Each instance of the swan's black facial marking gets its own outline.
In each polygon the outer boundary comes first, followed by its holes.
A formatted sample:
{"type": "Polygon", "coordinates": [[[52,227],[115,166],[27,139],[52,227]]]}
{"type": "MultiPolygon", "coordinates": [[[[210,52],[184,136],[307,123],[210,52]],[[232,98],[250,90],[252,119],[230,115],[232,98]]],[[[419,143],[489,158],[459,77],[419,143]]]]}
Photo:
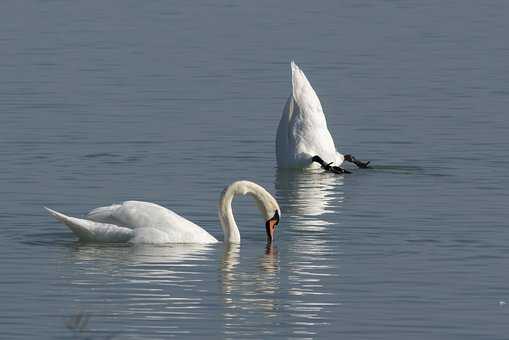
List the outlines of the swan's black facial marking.
{"type": "Polygon", "coordinates": [[[273,220],[277,221],[275,223],[276,226],[279,223],[280,219],[279,213],[276,209],[274,216],[270,219],[273,220]]]}
{"type": "Polygon", "coordinates": [[[274,216],[267,221],[266,222],[266,227],[267,241],[269,244],[272,243],[277,224],[279,223],[279,213],[276,209],[274,216]]]}

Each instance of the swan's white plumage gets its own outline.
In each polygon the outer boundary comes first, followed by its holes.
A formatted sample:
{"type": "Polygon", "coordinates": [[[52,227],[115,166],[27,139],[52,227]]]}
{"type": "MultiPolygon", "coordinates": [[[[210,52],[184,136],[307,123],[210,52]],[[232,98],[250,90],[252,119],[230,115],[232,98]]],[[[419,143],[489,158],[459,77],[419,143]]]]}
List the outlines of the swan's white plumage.
{"type": "Polygon", "coordinates": [[[135,238],[143,243],[214,243],[218,241],[215,238],[202,228],[194,223],[183,217],[168,209],[153,203],[137,201],[127,201],[120,204],[115,204],[110,206],[93,209],[86,218],[97,222],[110,223],[120,226],[124,226],[135,230],[135,238]]]}
{"type": "Polygon", "coordinates": [[[337,152],[331,135],[328,129],[324,113],[319,99],[314,90],[301,69],[293,62],[293,61],[291,62],[292,84],[292,93],[287,101],[278,127],[276,141],[276,153],[278,166],[282,168],[292,168],[319,167],[319,165],[311,160],[313,156],[318,155],[327,163],[333,162],[338,167],[344,160],[343,155],[337,152]]]}
{"type": "MultiPolygon", "coordinates": [[[[214,243],[218,241],[204,229],[183,217],[168,209],[153,203],[137,201],[127,201],[120,204],[115,204],[110,206],[100,207],[93,210],[83,219],[68,216],[47,208],[45,209],[59,221],[67,225],[81,240],[88,241],[112,242],[153,243],[214,243]]],[[[237,181],[228,186],[221,195],[219,210],[220,214],[220,221],[225,234],[225,241],[239,243],[240,239],[240,234],[234,219],[231,204],[233,197],[240,194],[252,194],[266,221],[271,218],[276,210],[280,213],[279,207],[276,201],[267,191],[257,184],[247,181],[237,181]]]]}

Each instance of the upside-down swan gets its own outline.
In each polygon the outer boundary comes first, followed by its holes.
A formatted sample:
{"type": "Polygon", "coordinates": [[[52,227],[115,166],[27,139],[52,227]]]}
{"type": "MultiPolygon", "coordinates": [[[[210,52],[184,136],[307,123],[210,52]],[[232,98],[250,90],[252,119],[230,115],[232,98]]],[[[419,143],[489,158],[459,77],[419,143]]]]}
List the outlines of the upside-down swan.
{"type": "Polygon", "coordinates": [[[291,65],[292,85],[292,92],[287,101],[278,127],[276,141],[276,152],[278,167],[283,168],[304,168],[321,166],[325,170],[336,173],[350,173],[339,166],[345,161],[352,162],[360,168],[368,167],[369,162],[363,162],[348,154],[344,155],[337,151],[331,135],[328,129],[324,113],[319,99],[302,70],[292,61],[291,65]]]}

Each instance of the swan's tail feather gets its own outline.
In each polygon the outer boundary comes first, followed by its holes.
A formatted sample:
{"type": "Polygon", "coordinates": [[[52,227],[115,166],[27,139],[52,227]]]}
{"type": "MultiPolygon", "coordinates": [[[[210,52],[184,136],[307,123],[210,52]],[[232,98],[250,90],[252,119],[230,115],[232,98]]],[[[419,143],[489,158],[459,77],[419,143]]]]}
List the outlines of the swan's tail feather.
{"type": "MultiPolygon", "coordinates": [[[[310,112],[315,113],[315,115],[323,116],[323,110],[319,99],[316,93],[311,85],[308,80],[306,76],[299,66],[292,61],[291,63],[292,83],[292,93],[295,101],[300,110],[306,112],[310,112]]],[[[322,119],[324,120],[324,116],[322,119]]]]}
{"type": "Polygon", "coordinates": [[[83,220],[67,216],[63,214],[53,210],[46,207],[44,208],[57,220],[63,223],[68,226],[70,230],[80,238],[80,240],[90,241],[94,239],[93,233],[87,229],[83,220]]]}
{"type": "Polygon", "coordinates": [[[83,241],[115,242],[125,242],[130,240],[134,235],[132,230],[127,228],[117,226],[112,224],[100,223],[88,220],[68,216],[48,208],[44,207],[54,218],[68,226],[71,231],[83,241]]]}

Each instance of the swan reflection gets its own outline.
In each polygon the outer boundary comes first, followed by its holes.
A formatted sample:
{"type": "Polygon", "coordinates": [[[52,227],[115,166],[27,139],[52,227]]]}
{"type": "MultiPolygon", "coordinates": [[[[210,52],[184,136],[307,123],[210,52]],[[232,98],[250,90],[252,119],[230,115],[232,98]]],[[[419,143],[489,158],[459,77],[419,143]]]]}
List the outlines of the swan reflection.
{"type": "Polygon", "coordinates": [[[328,213],[337,212],[337,208],[342,206],[343,200],[343,177],[335,174],[324,173],[321,169],[293,170],[284,170],[278,169],[276,176],[276,195],[286,216],[290,216],[299,222],[297,224],[298,228],[305,230],[324,230],[329,223],[321,216],[328,213]]]}
{"type": "Polygon", "coordinates": [[[340,305],[337,293],[338,262],[341,252],[341,245],[338,238],[338,228],[340,228],[334,215],[341,214],[344,197],[343,188],[343,177],[333,174],[325,173],[320,170],[286,171],[278,170],[276,174],[276,196],[286,217],[285,232],[286,249],[287,283],[288,298],[286,302],[291,313],[289,323],[292,327],[292,336],[313,336],[319,334],[323,327],[332,323],[334,319],[334,309],[340,305]]]}
{"type": "Polygon", "coordinates": [[[260,262],[260,266],[265,273],[273,273],[277,272],[278,268],[278,252],[277,247],[275,247],[273,243],[271,243],[266,246],[265,250],[265,254],[262,258],[260,262]]]}
{"type": "Polygon", "coordinates": [[[214,288],[210,286],[209,278],[216,271],[210,264],[218,249],[212,245],[187,244],[159,245],[147,245],[82,244],[78,243],[72,248],[70,259],[75,270],[69,280],[74,289],[79,290],[80,298],[73,302],[72,310],[86,311],[91,317],[91,327],[100,332],[101,328],[115,329],[117,322],[119,331],[127,332],[135,338],[141,337],[148,321],[157,329],[162,338],[188,331],[198,319],[203,319],[204,311],[208,308],[207,297],[214,288]]]}
{"type": "MultiPolygon", "coordinates": [[[[222,283],[223,294],[224,294],[226,300],[228,295],[232,293],[233,289],[233,285],[236,281],[236,274],[235,269],[239,263],[240,251],[240,245],[232,243],[226,243],[224,246],[224,250],[223,255],[221,261],[222,283]]],[[[227,301],[231,303],[231,300],[227,301]]]]}
{"type": "Polygon", "coordinates": [[[147,265],[160,263],[169,264],[177,264],[189,261],[196,261],[204,257],[214,249],[213,245],[203,244],[167,244],[163,245],[145,244],[138,244],[134,245],[130,244],[108,243],[84,243],[76,242],[72,249],[72,256],[74,260],[81,261],[98,261],[103,266],[114,265],[117,267],[122,264],[130,266],[141,265],[147,265]]]}
{"type": "MultiPolygon", "coordinates": [[[[226,244],[221,262],[223,302],[223,313],[225,332],[225,337],[234,337],[253,335],[253,329],[267,329],[267,335],[272,334],[271,319],[279,315],[278,302],[280,288],[278,256],[277,248],[273,245],[268,245],[264,252],[256,247],[256,254],[244,255],[242,265],[240,259],[240,248],[238,244],[226,244]]],[[[247,249],[248,253],[255,249],[247,249]]]]}

